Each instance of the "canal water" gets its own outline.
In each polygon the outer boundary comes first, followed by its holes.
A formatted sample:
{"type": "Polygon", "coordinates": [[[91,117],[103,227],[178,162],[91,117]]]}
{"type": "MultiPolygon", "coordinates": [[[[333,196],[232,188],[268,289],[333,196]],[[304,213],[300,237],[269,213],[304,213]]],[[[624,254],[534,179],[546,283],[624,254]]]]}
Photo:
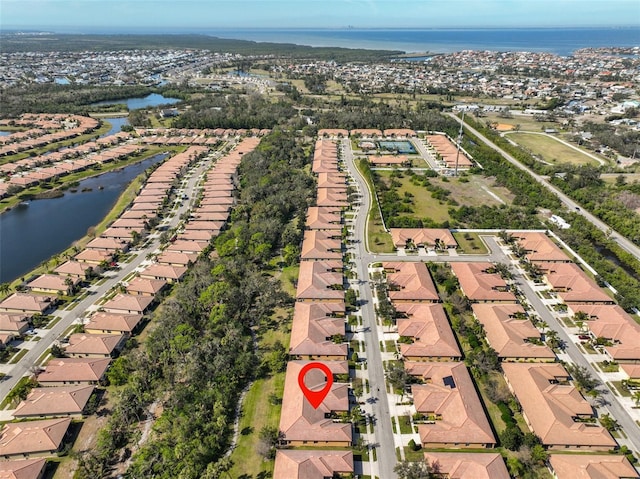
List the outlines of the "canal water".
{"type": "Polygon", "coordinates": [[[111,129],[104,134],[99,137],[104,137],[116,134],[120,132],[123,125],[128,125],[128,117],[115,117],[113,118],[104,118],[103,121],[108,123],[111,125],[111,129]]]}
{"type": "Polygon", "coordinates": [[[134,110],[162,105],[172,105],[181,102],[182,100],[175,98],[167,98],[160,94],[153,93],[145,97],[141,97],[124,99],[103,101],[90,104],[89,106],[111,105],[118,104],[125,104],[129,110],[134,110]]]}
{"type": "Polygon", "coordinates": [[[124,168],[81,181],[76,192],[66,191],[61,198],[34,200],[0,215],[0,283],[12,281],[24,275],[45,260],[69,247],[76,241],[85,235],[90,227],[98,224],[110,210],[131,181],[149,167],[165,159],[169,154],[160,154],[124,168]]]}

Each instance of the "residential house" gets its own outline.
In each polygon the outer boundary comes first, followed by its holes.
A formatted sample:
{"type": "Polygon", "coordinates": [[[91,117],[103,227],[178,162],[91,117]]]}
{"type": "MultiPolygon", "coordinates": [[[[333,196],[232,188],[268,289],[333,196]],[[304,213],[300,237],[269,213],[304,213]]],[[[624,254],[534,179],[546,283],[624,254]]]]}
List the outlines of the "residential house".
{"type": "Polygon", "coordinates": [[[435,286],[425,263],[393,262],[382,263],[386,274],[389,298],[393,303],[406,302],[430,302],[434,303],[440,300],[435,286]]]}
{"type": "Polygon", "coordinates": [[[486,335],[486,339],[489,344],[496,352],[499,358],[503,361],[555,361],[556,357],[551,349],[542,344],[540,331],[532,324],[522,307],[518,304],[508,304],[476,303],[471,306],[475,317],[482,325],[486,335]]]}
{"type": "Polygon", "coordinates": [[[143,314],[151,307],[154,302],[154,298],[150,296],[135,295],[127,294],[117,294],[117,295],[105,303],[102,307],[105,312],[125,314],[143,314]]]}
{"type": "Polygon", "coordinates": [[[18,418],[37,418],[69,416],[70,417],[79,417],[83,415],[90,398],[96,387],[92,385],[80,385],[78,386],[67,386],[38,388],[32,389],[25,400],[21,401],[13,413],[13,417],[18,418]]]}
{"type": "Polygon", "coordinates": [[[492,265],[477,263],[463,263],[455,262],[450,265],[459,282],[460,288],[470,301],[475,302],[491,302],[516,303],[516,298],[514,294],[508,290],[508,286],[498,273],[491,272],[492,265]]]}
{"type": "Polygon", "coordinates": [[[112,358],[64,358],[56,359],[54,358],[48,362],[44,370],[38,374],[37,379],[39,384],[44,387],[51,386],[59,386],[64,384],[73,385],[96,385],[100,384],[104,381],[105,375],[112,358]]]}
{"type": "MultiPolygon", "coordinates": [[[[348,420],[340,421],[333,421],[341,415],[349,412],[348,384],[334,382],[326,397],[316,410],[305,397],[298,383],[298,378],[302,368],[310,361],[290,361],[287,367],[279,429],[282,433],[281,444],[287,446],[351,447],[352,439],[352,431],[351,424],[348,420]]],[[[318,390],[325,384],[327,379],[322,371],[318,369],[310,369],[303,379],[308,388],[318,390]]],[[[348,366],[346,361],[326,361],[322,363],[329,367],[334,375],[348,375],[348,366]]]]}
{"type": "Polygon", "coordinates": [[[345,293],[343,287],[342,261],[303,261],[300,265],[298,280],[296,297],[298,301],[320,301],[343,302],[345,293]]]}
{"type": "Polygon", "coordinates": [[[105,312],[97,312],[91,316],[90,320],[85,326],[85,332],[92,334],[123,334],[128,338],[137,332],[143,318],[142,314],[109,313],[105,312]]]}
{"type": "Polygon", "coordinates": [[[400,337],[399,342],[400,350],[404,359],[411,361],[460,361],[462,355],[444,310],[441,304],[424,304],[398,303],[393,305],[399,314],[397,321],[398,333],[400,337]]]}
{"type": "Polygon", "coordinates": [[[594,280],[588,277],[576,263],[552,263],[544,275],[544,279],[565,303],[578,303],[589,304],[593,303],[614,304],[614,300],[598,287],[594,280]]]}
{"type": "Polygon", "coordinates": [[[543,445],[550,449],[598,451],[606,451],[614,448],[618,445],[606,429],[599,425],[586,421],[594,417],[593,409],[576,388],[568,382],[569,375],[560,363],[502,363],[503,371],[509,387],[521,404],[523,416],[531,431],[539,437],[543,445]]]}
{"type": "Polygon", "coordinates": [[[549,466],[555,479],[636,479],[640,478],[636,470],[624,455],[598,455],[594,454],[584,455],[554,454],[549,455],[549,466]]]}
{"type": "Polygon", "coordinates": [[[447,229],[425,228],[390,228],[393,243],[396,248],[414,248],[423,247],[430,250],[440,249],[455,250],[458,245],[452,233],[447,229]]]}
{"type": "Polygon", "coordinates": [[[422,446],[432,448],[491,448],[495,446],[496,441],[466,366],[461,362],[405,362],[405,367],[408,373],[421,379],[425,384],[412,384],[411,389],[414,405],[421,418],[417,420],[422,446]]]}
{"type": "Polygon", "coordinates": [[[35,458],[33,459],[27,459],[7,461],[0,462],[0,478],[5,479],[43,479],[46,468],[46,458],[35,458]]]}
{"type": "Polygon", "coordinates": [[[72,357],[81,357],[104,358],[112,357],[118,353],[124,345],[127,337],[123,334],[111,334],[105,333],[101,334],[75,333],[70,336],[68,344],[64,347],[65,355],[72,357]]]}
{"type": "Polygon", "coordinates": [[[425,461],[431,466],[433,471],[444,478],[451,479],[511,479],[503,459],[501,455],[497,453],[477,453],[455,452],[424,452],[425,461]]]}
{"type": "Polygon", "coordinates": [[[55,299],[49,296],[45,296],[28,293],[24,293],[16,292],[4,299],[0,304],[0,312],[15,313],[22,313],[30,315],[37,314],[46,314],[54,309],[56,303],[55,299]]]}
{"type": "Polygon", "coordinates": [[[349,477],[354,472],[353,451],[339,450],[286,450],[280,449],[276,453],[273,479],[319,479],[349,477]]]}
{"type": "Polygon", "coordinates": [[[0,432],[0,456],[6,459],[40,457],[52,456],[59,451],[62,445],[71,421],[71,417],[54,419],[14,423],[6,423],[0,432]]]}

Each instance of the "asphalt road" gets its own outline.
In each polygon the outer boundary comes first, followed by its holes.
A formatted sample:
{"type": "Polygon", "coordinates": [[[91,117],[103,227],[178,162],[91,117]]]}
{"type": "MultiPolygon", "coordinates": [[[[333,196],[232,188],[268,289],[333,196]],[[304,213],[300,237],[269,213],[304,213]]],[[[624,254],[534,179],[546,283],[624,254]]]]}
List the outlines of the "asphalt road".
{"type": "MultiPolygon", "coordinates": [[[[600,230],[609,235],[617,242],[619,246],[640,260],[640,248],[619,233],[615,231],[608,225],[587,211],[583,210],[580,205],[552,185],[542,176],[535,173],[488,139],[475,129],[464,123],[465,127],[487,145],[498,152],[508,161],[521,170],[525,171],[531,175],[535,180],[557,196],[568,210],[582,215],[600,230]]],[[[452,113],[447,114],[459,123],[462,123],[461,119],[452,113]]]]}
{"type": "MultiPolygon", "coordinates": [[[[74,306],[73,310],[56,310],[52,315],[56,318],[62,318],[50,329],[44,329],[40,330],[41,339],[35,343],[30,350],[8,372],[6,377],[0,384],[0,398],[5,398],[23,376],[32,373],[33,367],[41,356],[51,347],[74,322],[78,324],[87,311],[92,309],[95,303],[126,276],[139,267],[149,254],[155,252],[160,245],[158,233],[151,236],[151,240],[147,246],[140,250],[132,250],[135,255],[128,263],[120,263],[121,269],[109,272],[104,276],[108,279],[100,285],[94,285],[88,288],[92,293],[74,306]]],[[[179,203],[173,210],[169,219],[165,224],[170,228],[177,226],[183,213],[189,210],[197,186],[201,179],[202,175],[211,165],[211,160],[203,160],[197,165],[192,174],[188,179],[184,191],[190,198],[189,202],[179,203]]]]}
{"type": "Polygon", "coordinates": [[[370,389],[372,398],[371,407],[376,420],[374,431],[376,442],[378,477],[388,479],[395,479],[397,476],[393,470],[397,462],[393,432],[390,418],[388,398],[385,392],[385,375],[379,343],[379,339],[373,300],[372,290],[369,286],[368,266],[370,262],[370,256],[367,252],[366,243],[366,224],[371,201],[367,185],[355,166],[349,140],[343,140],[343,157],[347,166],[356,182],[361,196],[361,203],[356,214],[354,223],[355,251],[355,264],[359,280],[358,291],[363,324],[366,329],[364,334],[370,389]]]}
{"type": "MultiPolygon", "coordinates": [[[[367,186],[354,164],[352,152],[348,141],[343,141],[343,158],[357,184],[362,201],[356,212],[354,224],[355,254],[355,262],[360,282],[358,287],[365,327],[370,327],[365,335],[365,342],[368,361],[368,372],[373,396],[378,387],[383,388],[385,383],[371,288],[368,283],[368,265],[378,261],[439,262],[487,262],[511,265],[511,259],[503,252],[492,235],[481,236],[491,251],[486,255],[442,256],[421,256],[415,255],[401,256],[397,254],[373,254],[368,251],[366,228],[368,212],[371,204],[371,200],[367,186]]],[[[519,288],[538,314],[550,327],[558,332],[559,338],[567,344],[565,352],[574,364],[584,366],[596,379],[598,375],[585,356],[570,338],[563,325],[556,319],[522,275],[514,267],[513,271],[519,288]]],[[[396,462],[395,454],[388,454],[394,451],[395,446],[389,418],[389,410],[387,398],[383,393],[374,404],[374,414],[379,420],[374,431],[378,446],[378,459],[380,470],[380,477],[397,477],[391,472],[396,462]]],[[[627,436],[621,443],[626,443],[635,451],[640,450],[640,428],[613,394],[606,388],[601,388],[607,404],[598,410],[600,414],[607,412],[620,423],[627,436]]],[[[555,193],[555,188],[541,181],[555,193]]],[[[584,215],[590,220],[592,215],[584,215]]],[[[603,227],[608,230],[607,226],[600,222],[603,227]]],[[[572,201],[567,199],[570,206],[572,201]]]]}

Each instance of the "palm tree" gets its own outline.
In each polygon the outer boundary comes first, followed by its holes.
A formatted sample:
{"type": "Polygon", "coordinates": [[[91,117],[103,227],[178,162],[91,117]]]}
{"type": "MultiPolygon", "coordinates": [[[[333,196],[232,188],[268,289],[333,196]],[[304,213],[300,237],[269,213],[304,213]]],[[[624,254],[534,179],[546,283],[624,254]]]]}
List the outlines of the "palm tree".
{"type": "Polygon", "coordinates": [[[11,284],[7,282],[5,282],[0,284],[0,294],[3,295],[7,295],[11,290],[11,284]]]}
{"type": "Polygon", "coordinates": [[[549,326],[547,322],[543,320],[539,322],[538,321],[538,326],[542,331],[543,335],[545,332],[545,331],[549,326]]]}
{"type": "Polygon", "coordinates": [[[632,395],[632,399],[634,400],[636,408],[637,407],[639,407],[640,403],[640,390],[635,390],[632,395]]]}

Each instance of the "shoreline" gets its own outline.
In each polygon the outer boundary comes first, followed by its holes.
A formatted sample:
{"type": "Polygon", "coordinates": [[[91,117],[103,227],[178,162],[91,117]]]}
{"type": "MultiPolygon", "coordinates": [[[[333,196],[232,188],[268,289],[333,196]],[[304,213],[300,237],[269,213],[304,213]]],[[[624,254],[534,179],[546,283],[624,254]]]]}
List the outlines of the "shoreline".
{"type": "MultiPolygon", "coordinates": [[[[138,190],[142,185],[141,179],[146,175],[146,170],[133,178],[124,190],[117,198],[113,206],[101,220],[94,226],[96,235],[104,231],[108,222],[120,216],[135,196],[138,190]],[[131,196],[128,202],[123,201],[131,196]]],[[[9,294],[15,291],[15,286],[21,284],[23,278],[48,272],[49,264],[53,258],[59,257],[63,258],[67,254],[73,251],[74,247],[81,247],[85,245],[93,238],[90,235],[86,234],[76,240],[71,244],[57,253],[43,260],[39,265],[23,274],[19,277],[3,282],[11,285],[12,290],[9,294]]],[[[147,159],[154,155],[166,153],[161,151],[145,157],[117,168],[94,175],[88,176],[83,179],[88,179],[118,170],[147,159]]],[[[3,210],[1,214],[8,210],[3,210]]]]}

